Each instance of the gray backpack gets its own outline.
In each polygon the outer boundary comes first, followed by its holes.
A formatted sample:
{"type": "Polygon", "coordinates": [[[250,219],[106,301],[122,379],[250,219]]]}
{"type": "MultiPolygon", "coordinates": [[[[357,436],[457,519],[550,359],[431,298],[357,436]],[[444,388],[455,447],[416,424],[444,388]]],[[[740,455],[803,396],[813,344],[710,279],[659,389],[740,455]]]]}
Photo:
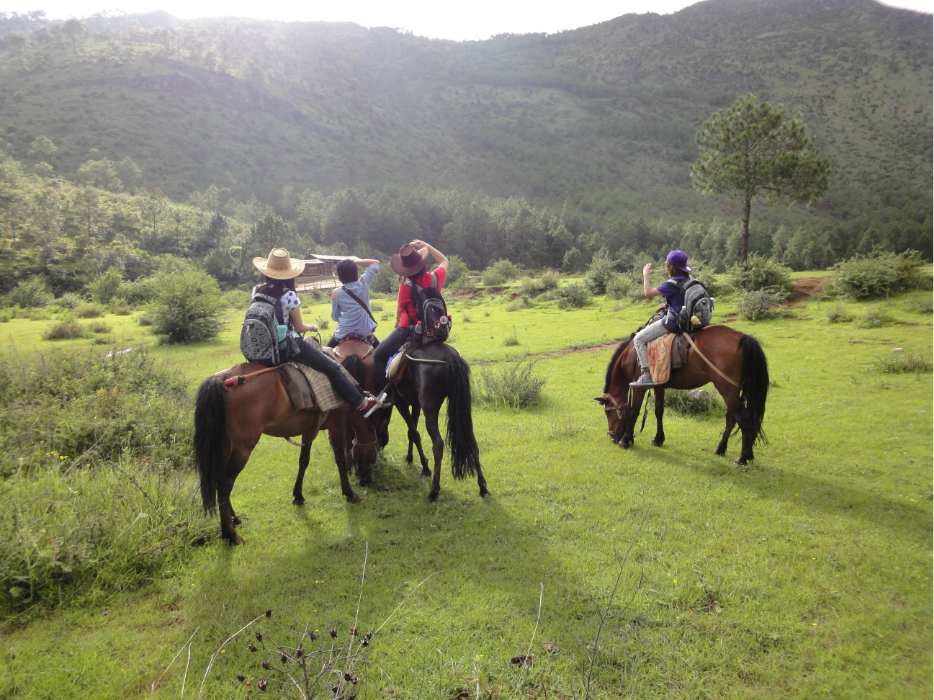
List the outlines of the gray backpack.
{"type": "Polygon", "coordinates": [[[693,332],[703,328],[711,323],[715,300],[708,292],[702,283],[690,276],[682,285],[684,296],[684,301],[679,318],[679,327],[684,332],[693,332]]]}
{"type": "Polygon", "coordinates": [[[246,313],[241,329],[240,348],[243,355],[249,362],[255,362],[269,366],[276,366],[285,360],[285,344],[279,341],[279,330],[281,313],[277,298],[261,293],[257,293],[246,313]]]}

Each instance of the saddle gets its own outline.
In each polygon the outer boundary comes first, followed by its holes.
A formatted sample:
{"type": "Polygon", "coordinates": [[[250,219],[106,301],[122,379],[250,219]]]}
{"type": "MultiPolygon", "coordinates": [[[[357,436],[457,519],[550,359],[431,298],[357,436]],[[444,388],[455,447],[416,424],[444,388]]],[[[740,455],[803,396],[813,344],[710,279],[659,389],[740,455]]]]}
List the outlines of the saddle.
{"type": "MultiPolygon", "coordinates": [[[[287,391],[295,409],[316,409],[322,412],[333,410],[345,403],[336,392],[326,375],[300,363],[289,362],[276,367],[286,384],[287,391]]],[[[358,383],[342,366],[341,369],[356,387],[360,387],[358,383]]]]}
{"type": "Polygon", "coordinates": [[[684,334],[669,333],[651,342],[647,345],[650,371],[653,382],[657,385],[666,384],[669,380],[671,370],[679,369],[686,363],[689,346],[684,334]]]}

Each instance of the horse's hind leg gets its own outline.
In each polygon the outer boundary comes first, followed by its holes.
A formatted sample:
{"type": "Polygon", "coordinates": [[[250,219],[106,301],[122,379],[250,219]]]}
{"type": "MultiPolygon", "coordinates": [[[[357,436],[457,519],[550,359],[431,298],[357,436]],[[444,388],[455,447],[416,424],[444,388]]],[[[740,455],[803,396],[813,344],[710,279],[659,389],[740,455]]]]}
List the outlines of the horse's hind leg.
{"type": "Polygon", "coordinates": [[[715,451],[716,456],[724,456],[726,452],[729,440],[732,432],[736,424],[736,420],[731,410],[728,409],[726,414],[725,423],[725,429],[722,437],[715,451]]]}
{"type": "Polygon", "coordinates": [[[224,469],[225,475],[218,481],[217,492],[222,537],[227,540],[229,544],[241,544],[245,541],[236,533],[235,525],[240,523],[234,512],[230,498],[233,487],[237,477],[245,466],[252,450],[233,449],[224,469]]]}
{"type": "Polygon", "coordinates": [[[654,407],[657,424],[657,432],[651,443],[654,446],[661,447],[665,441],[665,436],[663,426],[664,402],[664,388],[658,387],[654,389],[654,407]]]}
{"type": "Polygon", "coordinates": [[[303,481],[306,469],[310,460],[310,454],[311,444],[315,436],[315,433],[304,433],[302,436],[302,445],[300,453],[298,474],[293,489],[293,505],[299,506],[304,505],[305,501],[303,494],[303,481]]]}
{"type": "Polygon", "coordinates": [[[432,449],[434,460],[434,466],[432,484],[429,494],[429,501],[437,501],[440,491],[440,477],[444,451],[444,442],[439,429],[439,413],[437,409],[433,411],[427,408],[425,410],[425,423],[426,429],[432,440],[432,449]]]}
{"type": "Polygon", "coordinates": [[[411,408],[411,415],[409,412],[409,406],[400,402],[396,406],[407,425],[408,450],[407,451],[406,460],[409,464],[413,462],[413,446],[417,448],[422,468],[422,476],[429,476],[431,473],[428,466],[428,461],[425,455],[422,447],[420,435],[417,429],[417,425],[420,413],[420,406],[414,404],[411,408]]]}

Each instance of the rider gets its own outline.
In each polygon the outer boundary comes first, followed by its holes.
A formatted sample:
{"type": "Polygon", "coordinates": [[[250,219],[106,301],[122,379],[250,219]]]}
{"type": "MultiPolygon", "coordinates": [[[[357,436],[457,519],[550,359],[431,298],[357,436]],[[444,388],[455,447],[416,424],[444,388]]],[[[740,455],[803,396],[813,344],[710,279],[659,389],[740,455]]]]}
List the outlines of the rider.
{"type": "Polygon", "coordinates": [[[665,302],[659,306],[659,310],[665,309],[666,313],[661,319],[648,325],[635,335],[633,341],[641,369],[641,376],[629,385],[635,387],[651,387],[655,385],[650,374],[647,345],[652,341],[678,329],[678,320],[684,301],[683,283],[689,279],[692,268],[688,263],[688,255],[680,250],[672,250],[666,258],[666,269],[671,279],[655,288],[651,288],[649,279],[652,271],[652,263],[647,263],[643,269],[644,292],[647,299],[659,296],[665,296],[665,302]]]}
{"type": "Polygon", "coordinates": [[[392,256],[390,263],[391,269],[400,276],[397,305],[396,328],[381,342],[374,355],[374,361],[378,377],[385,383],[386,364],[391,356],[399,350],[405,342],[410,339],[411,329],[415,324],[416,312],[412,292],[415,285],[426,289],[432,285],[432,278],[436,279],[437,289],[441,288],[445,280],[449,264],[448,259],[432,246],[417,239],[401,248],[398,254],[392,256]],[[427,272],[426,261],[429,253],[439,265],[433,272],[427,272]]]}
{"type": "Polygon", "coordinates": [[[377,325],[370,309],[369,296],[369,288],[380,267],[379,261],[374,259],[363,259],[349,258],[339,262],[336,270],[338,278],[343,286],[334,289],[331,296],[331,318],[338,323],[328,346],[333,348],[349,335],[358,335],[375,349],[380,343],[373,334],[377,325]],[[369,265],[365,273],[360,277],[357,265],[369,265]]]}
{"type": "Polygon", "coordinates": [[[318,326],[304,323],[300,309],[301,302],[296,293],[294,280],[304,269],[305,261],[290,258],[288,251],[282,248],[274,248],[267,258],[257,257],[253,259],[253,264],[264,276],[263,282],[252,289],[252,296],[261,293],[278,298],[284,321],[288,319],[288,335],[292,340],[290,344],[298,350],[287,358],[291,361],[300,362],[326,375],[336,391],[346,403],[367,415],[380,405],[376,398],[359,392],[339,365],[300,336],[299,332],[318,332],[318,326]]]}

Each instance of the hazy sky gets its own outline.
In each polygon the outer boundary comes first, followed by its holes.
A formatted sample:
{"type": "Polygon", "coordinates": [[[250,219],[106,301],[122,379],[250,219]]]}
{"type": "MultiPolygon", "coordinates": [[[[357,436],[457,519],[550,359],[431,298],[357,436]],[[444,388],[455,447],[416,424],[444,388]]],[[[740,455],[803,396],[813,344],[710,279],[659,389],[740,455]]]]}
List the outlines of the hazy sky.
{"type": "MultiPolygon", "coordinates": [[[[349,21],[369,27],[386,26],[405,29],[421,36],[458,40],[483,39],[502,33],[556,32],[595,24],[629,13],[670,13],[694,4],[696,0],[295,0],[229,0],[222,2],[207,0],[3,0],[1,11],[22,13],[42,9],[50,19],[82,18],[106,10],[132,14],[163,10],[181,19],[223,16],[289,21],[349,21]]],[[[885,4],[927,12],[934,8],[934,0],[891,0],[885,4]]]]}

